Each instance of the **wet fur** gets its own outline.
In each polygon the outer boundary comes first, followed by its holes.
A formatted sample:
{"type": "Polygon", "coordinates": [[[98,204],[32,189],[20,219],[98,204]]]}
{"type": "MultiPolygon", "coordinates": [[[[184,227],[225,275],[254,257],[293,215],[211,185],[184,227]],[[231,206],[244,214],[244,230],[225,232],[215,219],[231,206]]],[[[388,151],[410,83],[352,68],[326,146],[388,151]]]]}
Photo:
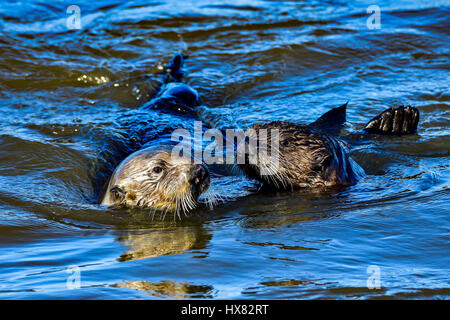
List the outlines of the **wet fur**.
{"type": "MultiPolygon", "coordinates": [[[[301,125],[285,121],[277,121],[253,125],[252,129],[258,134],[259,130],[264,129],[268,131],[268,138],[267,145],[271,145],[270,136],[270,129],[279,129],[279,150],[278,158],[279,163],[276,168],[269,157],[261,157],[261,145],[255,151],[247,147],[246,163],[239,166],[247,176],[263,183],[266,188],[278,190],[292,190],[300,188],[320,188],[351,185],[355,184],[364,173],[363,169],[354,161],[350,158],[344,145],[338,138],[331,136],[326,132],[333,132],[345,122],[346,104],[331,110],[309,125],[301,125]],[[259,156],[257,164],[251,164],[248,160],[252,152],[259,156]],[[266,169],[270,174],[262,174],[261,168],[266,169]]],[[[416,132],[419,119],[419,109],[409,106],[400,106],[388,109],[369,121],[364,129],[366,133],[375,134],[381,134],[400,135],[416,132]]]]}
{"type": "Polygon", "coordinates": [[[144,149],[134,153],[124,160],[115,170],[108,184],[107,191],[102,201],[102,205],[115,206],[143,207],[166,211],[175,212],[179,217],[181,212],[185,213],[196,207],[199,195],[208,189],[209,185],[209,174],[206,180],[201,182],[198,189],[192,181],[196,178],[197,169],[203,165],[195,165],[191,163],[191,159],[187,159],[182,157],[173,157],[169,151],[156,151],[144,149]],[[160,168],[162,172],[155,172],[153,168],[160,168]]]}
{"type": "MultiPolygon", "coordinates": [[[[268,158],[266,159],[260,156],[256,165],[246,164],[240,166],[247,176],[262,182],[266,185],[278,190],[289,190],[308,187],[317,188],[339,185],[349,185],[354,184],[362,173],[362,169],[349,157],[343,145],[335,138],[309,127],[282,121],[277,121],[261,124],[257,124],[252,127],[257,134],[262,129],[279,129],[279,143],[278,168],[273,167],[268,158]],[[261,168],[266,168],[270,174],[262,175],[261,168]]],[[[271,142],[270,133],[268,135],[268,146],[271,142]]],[[[257,154],[261,155],[261,147],[258,147],[257,154]]]]}

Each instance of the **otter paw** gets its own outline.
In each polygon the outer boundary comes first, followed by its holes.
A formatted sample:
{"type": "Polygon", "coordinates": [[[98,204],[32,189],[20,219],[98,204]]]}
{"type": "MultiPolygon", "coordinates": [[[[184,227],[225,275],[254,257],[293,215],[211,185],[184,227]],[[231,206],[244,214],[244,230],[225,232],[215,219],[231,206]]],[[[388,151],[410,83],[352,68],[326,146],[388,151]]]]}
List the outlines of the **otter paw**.
{"type": "Polygon", "coordinates": [[[387,109],[377,116],[368,122],[364,129],[367,132],[371,133],[400,135],[412,133],[416,131],[418,126],[419,118],[419,112],[417,108],[409,106],[401,106],[395,109],[391,108],[387,109]]]}

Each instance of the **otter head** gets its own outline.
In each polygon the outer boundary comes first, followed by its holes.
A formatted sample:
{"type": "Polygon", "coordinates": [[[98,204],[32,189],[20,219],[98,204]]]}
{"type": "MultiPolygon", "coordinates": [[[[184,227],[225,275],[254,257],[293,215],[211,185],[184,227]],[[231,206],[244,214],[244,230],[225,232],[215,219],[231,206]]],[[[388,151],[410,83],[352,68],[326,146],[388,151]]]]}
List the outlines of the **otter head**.
{"type": "Polygon", "coordinates": [[[271,189],[285,190],[309,187],[313,188],[354,184],[358,174],[362,169],[353,161],[349,158],[343,146],[335,139],[324,134],[317,132],[312,128],[284,121],[277,121],[261,124],[255,124],[249,132],[249,141],[258,139],[258,145],[246,144],[245,163],[239,166],[248,177],[258,180],[271,189]],[[267,139],[261,143],[261,134],[264,130],[267,139]]]}
{"type": "Polygon", "coordinates": [[[200,195],[208,189],[210,180],[207,168],[200,164],[193,164],[191,158],[172,156],[170,151],[158,151],[147,149],[143,149],[132,154],[120,163],[111,177],[101,204],[111,206],[143,207],[176,212],[180,210],[186,212],[194,208],[200,195]]]}

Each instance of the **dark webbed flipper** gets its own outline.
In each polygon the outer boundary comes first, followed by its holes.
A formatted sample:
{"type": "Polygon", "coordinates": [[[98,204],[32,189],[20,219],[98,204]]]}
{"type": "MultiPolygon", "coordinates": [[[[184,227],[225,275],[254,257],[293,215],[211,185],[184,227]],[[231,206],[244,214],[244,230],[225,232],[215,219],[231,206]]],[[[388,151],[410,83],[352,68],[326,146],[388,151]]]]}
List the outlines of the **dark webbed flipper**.
{"type": "Polygon", "coordinates": [[[348,100],[344,105],[330,110],[324,114],[315,121],[308,126],[325,130],[335,130],[340,128],[346,121],[346,108],[348,104],[348,100]]]}
{"type": "Polygon", "coordinates": [[[368,122],[364,129],[367,133],[399,135],[408,134],[415,132],[417,128],[419,120],[419,112],[417,108],[409,106],[401,106],[395,109],[391,108],[387,109],[377,116],[368,122]]]}

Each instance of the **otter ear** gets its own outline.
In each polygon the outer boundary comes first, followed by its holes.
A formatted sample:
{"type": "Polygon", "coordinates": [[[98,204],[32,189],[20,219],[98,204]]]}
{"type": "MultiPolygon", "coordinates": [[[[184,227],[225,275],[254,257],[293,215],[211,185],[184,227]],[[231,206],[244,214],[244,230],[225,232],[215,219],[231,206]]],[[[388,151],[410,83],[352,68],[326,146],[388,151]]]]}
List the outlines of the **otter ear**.
{"type": "Polygon", "coordinates": [[[339,107],[331,109],[320,117],[315,121],[309,125],[309,126],[321,129],[335,129],[345,123],[346,119],[346,108],[348,104],[348,100],[347,102],[339,107]]]}
{"type": "Polygon", "coordinates": [[[117,185],[115,185],[109,190],[111,193],[112,199],[116,202],[121,202],[125,199],[126,191],[121,187],[117,185]]]}

